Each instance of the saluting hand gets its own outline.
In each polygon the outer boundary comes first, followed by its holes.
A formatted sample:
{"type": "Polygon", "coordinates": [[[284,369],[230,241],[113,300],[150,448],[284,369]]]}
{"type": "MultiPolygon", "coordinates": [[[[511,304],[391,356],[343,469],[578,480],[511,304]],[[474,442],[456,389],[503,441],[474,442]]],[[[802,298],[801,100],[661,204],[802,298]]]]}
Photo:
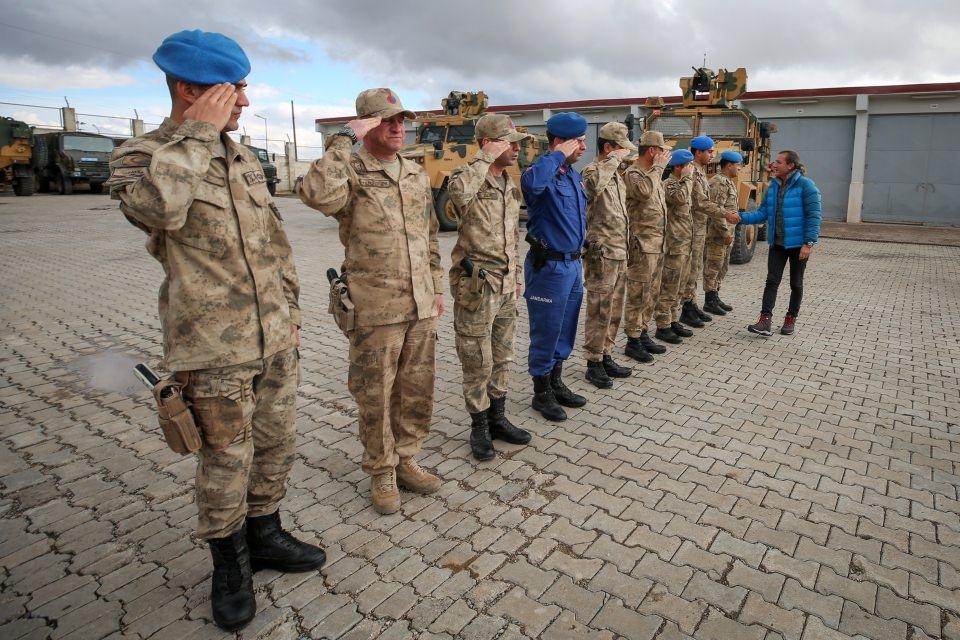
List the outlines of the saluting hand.
{"type": "Polygon", "coordinates": [[[236,87],[230,83],[220,83],[210,87],[189,107],[184,112],[184,119],[206,122],[214,126],[218,131],[222,131],[230,120],[238,97],[236,87]]]}
{"type": "Polygon", "coordinates": [[[354,132],[358,140],[363,140],[367,133],[381,124],[382,118],[378,116],[366,118],[361,118],[349,121],[346,125],[354,132]]]}
{"type": "Polygon", "coordinates": [[[681,171],[681,176],[688,176],[694,174],[694,167],[692,163],[688,163],[684,165],[681,171]]]}
{"type": "Polygon", "coordinates": [[[625,148],[619,148],[609,152],[608,156],[616,159],[622,162],[630,152],[630,150],[625,148]]]}
{"type": "Polygon", "coordinates": [[[666,149],[663,149],[654,156],[654,164],[662,167],[666,166],[670,159],[672,154],[670,150],[666,149]]]}
{"type": "Polygon", "coordinates": [[[511,143],[506,141],[500,140],[490,139],[483,145],[482,150],[494,158],[499,158],[500,156],[511,148],[511,143]]]}
{"type": "Polygon", "coordinates": [[[570,139],[558,144],[554,149],[554,151],[561,151],[567,159],[571,158],[579,149],[580,143],[579,139],[573,138],[575,139],[570,139]]]}

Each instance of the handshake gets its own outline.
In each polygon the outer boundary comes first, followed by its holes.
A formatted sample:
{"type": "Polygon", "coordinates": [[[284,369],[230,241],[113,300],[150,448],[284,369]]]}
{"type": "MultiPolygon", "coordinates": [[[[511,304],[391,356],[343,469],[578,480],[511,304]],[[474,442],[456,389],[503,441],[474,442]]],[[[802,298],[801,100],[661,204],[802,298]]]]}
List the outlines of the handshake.
{"type": "Polygon", "coordinates": [[[728,223],[733,224],[738,224],[741,220],[741,216],[735,211],[729,210],[724,212],[724,217],[728,223]]]}

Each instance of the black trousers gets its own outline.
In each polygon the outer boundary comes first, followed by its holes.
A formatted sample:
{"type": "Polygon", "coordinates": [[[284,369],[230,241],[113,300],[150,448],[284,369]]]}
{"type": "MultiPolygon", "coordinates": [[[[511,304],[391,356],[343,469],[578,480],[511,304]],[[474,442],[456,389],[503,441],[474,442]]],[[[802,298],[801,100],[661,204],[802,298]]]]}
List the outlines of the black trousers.
{"type": "Polygon", "coordinates": [[[800,248],[787,249],[778,245],[774,245],[769,248],[768,261],[768,271],[762,301],[762,313],[771,315],[776,303],[778,289],[782,279],[784,269],[788,261],[790,266],[790,284],[791,292],[788,313],[796,318],[798,314],[803,294],[803,277],[807,261],[799,259],[800,248]]]}

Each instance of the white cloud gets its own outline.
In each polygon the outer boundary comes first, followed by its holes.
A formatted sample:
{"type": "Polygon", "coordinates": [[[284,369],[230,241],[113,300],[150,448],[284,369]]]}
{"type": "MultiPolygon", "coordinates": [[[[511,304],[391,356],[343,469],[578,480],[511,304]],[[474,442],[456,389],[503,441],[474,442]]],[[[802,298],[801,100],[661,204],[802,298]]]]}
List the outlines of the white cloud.
{"type": "Polygon", "coordinates": [[[104,67],[79,65],[53,66],[37,63],[25,57],[13,58],[0,55],[0,84],[27,89],[55,90],[66,89],[98,89],[132,85],[135,81],[130,75],[110,70],[104,67]]]}

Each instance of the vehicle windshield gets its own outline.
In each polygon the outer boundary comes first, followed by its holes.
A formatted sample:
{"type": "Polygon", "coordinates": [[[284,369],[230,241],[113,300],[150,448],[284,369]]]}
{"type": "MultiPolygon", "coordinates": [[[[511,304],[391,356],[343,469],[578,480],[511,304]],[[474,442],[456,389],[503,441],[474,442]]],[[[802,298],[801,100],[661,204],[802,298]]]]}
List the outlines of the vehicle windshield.
{"type": "Polygon", "coordinates": [[[66,152],[72,150],[86,152],[92,152],[111,153],[114,148],[114,143],[112,139],[104,137],[84,136],[78,136],[68,135],[63,137],[63,148],[66,152]]]}
{"type": "Polygon", "coordinates": [[[730,113],[719,115],[702,115],[700,123],[700,134],[718,138],[737,138],[746,137],[748,122],[745,114],[739,113],[730,113]]]}
{"type": "Polygon", "coordinates": [[[448,132],[448,142],[457,143],[470,143],[474,141],[475,133],[475,128],[473,123],[458,125],[450,125],[448,132]]]}
{"type": "Polygon", "coordinates": [[[653,118],[649,125],[650,130],[662,133],[666,138],[675,137],[692,137],[694,128],[693,116],[659,116],[653,118]]]}
{"type": "Polygon", "coordinates": [[[425,143],[444,142],[446,134],[446,126],[428,125],[423,127],[422,128],[420,134],[420,142],[425,143]]]}
{"type": "Polygon", "coordinates": [[[260,161],[263,162],[269,162],[269,158],[267,153],[266,151],[262,149],[258,149],[257,151],[257,155],[260,161]]]}

